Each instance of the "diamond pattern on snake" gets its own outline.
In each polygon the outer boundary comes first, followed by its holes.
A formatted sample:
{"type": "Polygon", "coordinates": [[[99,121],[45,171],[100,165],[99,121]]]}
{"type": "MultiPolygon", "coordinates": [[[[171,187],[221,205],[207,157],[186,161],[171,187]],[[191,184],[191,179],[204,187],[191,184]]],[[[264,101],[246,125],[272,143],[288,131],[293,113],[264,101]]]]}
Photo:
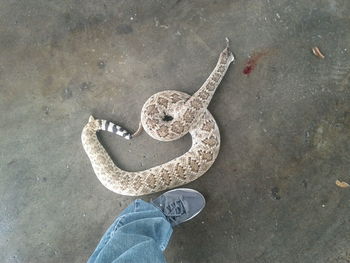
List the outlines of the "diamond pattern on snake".
{"type": "Polygon", "coordinates": [[[118,194],[132,196],[139,196],[165,190],[186,184],[200,177],[211,167],[218,155],[220,147],[220,136],[219,129],[215,120],[207,108],[216,90],[230,65],[234,60],[227,38],[227,47],[221,52],[216,66],[204,84],[191,96],[183,92],[172,90],[166,90],[155,94],[146,101],[141,110],[141,121],[137,132],[131,134],[123,128],[109,121],[95,118],[91,116],[83,129],[81,136],[83,147],[91,162],[94,172],[103,185],[110,190],[118,194]],[[127,139],[131,139],[139,134],[143,130],[151,137],[160,141],[169,141],[176,140],[189,133],[192,137],[192,146],[186,153],[165,163],[143,171],[131,172],[120,169],[112,160],[96,136],[99,131],[107,131],[121,136],[127,139]]]}

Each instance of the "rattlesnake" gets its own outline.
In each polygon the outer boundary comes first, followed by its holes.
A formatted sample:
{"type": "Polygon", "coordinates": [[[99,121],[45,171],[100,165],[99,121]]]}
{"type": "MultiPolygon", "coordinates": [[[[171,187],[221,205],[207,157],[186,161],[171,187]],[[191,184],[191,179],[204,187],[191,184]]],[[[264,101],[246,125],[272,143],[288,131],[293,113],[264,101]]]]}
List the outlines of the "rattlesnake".
{"type": "Polygon", "coordinates": [[[143,128],[152,138],[162,141],[170,141],[178,139],[189,132],[192,137],[192,146],[186,153],[168,162],[143,171],[133,172],[125,171],[117,167],[97,138],[97,131],[108,131],[130,139],[134,136],[116,124],[90,116],[89,121],[83,129],[81,137],[83,146],[92,164],[94,170],[98,178],[105,187],[114,192],[122,195],[137,196],[160,191],[189,183],[204,174],[211,166],[217,157],[220,146],[220,134],[216,122],[207,107],[215,91],[221,81],[234,57],[229,48],[229,43],[227,38],[227,46],[221,53],[216,67],[199,90],[192,96],[182,92],[172,90],[168,90],[157,93],[150,97],[143,106],[141,113],[141,120],[139,128],[143,128]]]}

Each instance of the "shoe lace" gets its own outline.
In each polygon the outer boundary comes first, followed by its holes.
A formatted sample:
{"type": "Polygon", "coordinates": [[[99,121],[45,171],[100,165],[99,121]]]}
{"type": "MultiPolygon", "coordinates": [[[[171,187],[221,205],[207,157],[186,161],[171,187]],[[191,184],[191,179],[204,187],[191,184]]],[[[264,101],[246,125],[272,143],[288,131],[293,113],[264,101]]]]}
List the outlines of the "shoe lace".
{"type": "Polygon", "coordinates": [[[183,200],[180,196],[179,198],[171,203],[166,205],[163,212],[165,216],[168,220],[171,223],[175,223],[177,217],[184,216],[182,215],[186,214],[186,210],[184,205],[183,200]]]}

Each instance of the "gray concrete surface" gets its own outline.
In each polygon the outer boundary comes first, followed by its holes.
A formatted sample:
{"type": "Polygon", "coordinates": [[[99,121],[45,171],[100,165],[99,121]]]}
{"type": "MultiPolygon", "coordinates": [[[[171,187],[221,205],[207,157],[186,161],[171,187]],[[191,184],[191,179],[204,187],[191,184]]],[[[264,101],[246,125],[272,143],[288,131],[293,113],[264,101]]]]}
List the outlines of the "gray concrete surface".
{"type": "MultiPolygon", "coordinates": [[[[0,198],[0,262],[85,262],[105,230],[122,209],[135,198],[116,195],[104,188],[96,178],[81,145],[80,133],[90,114],[116,122],[130,129],[137,128],[141,107],[149,96],[159,91],[171,89],[192,93],[200,86],[214,66],[226,36],[230,38],[237,60],[228,72],[209,108],[218,121],[222,137],[222,148],[216,163],[204,176],[187,186],[203,192],[207,199],[207,207],[197,218],[177,228],[166,252],[167,262],[343,262],[350,262],[349,223],[350,189],[341,189],[334,184],[337,179],[350,182],[350,95],[350,2],[346,0],[186,1],[83,1],[1,0],[0,5],[0,198]],[[251,55],[265,53],[249,76],[241,72],[251,55]],[[323,60],[314,56],[310,50],[317,45],[327,57],[323,60]]],[[[129,142],[109,134],[102,134],[102,140],[120,166],[129,170],[139,170],[161,163],[186,151],[191,143],[188,136],[176,142],[162,143],[151,139],[145,134],[129,142]]]]}

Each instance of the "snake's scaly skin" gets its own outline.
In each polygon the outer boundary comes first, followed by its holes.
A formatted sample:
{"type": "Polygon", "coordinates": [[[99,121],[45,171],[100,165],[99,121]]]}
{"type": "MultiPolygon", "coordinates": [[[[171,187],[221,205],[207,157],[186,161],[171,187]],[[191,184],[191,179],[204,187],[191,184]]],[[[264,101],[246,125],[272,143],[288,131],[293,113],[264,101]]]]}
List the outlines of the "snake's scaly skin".
{"type": "Polygon", "coordinates": [[[221,53],[217,65],[201,88],[192,96],[182,92],[170,90],[160,92],[150,97],[143,106],[141,113],[141,122],[144,129],[151,137],[161,141],[169,141],[178,139],[189,132],[192,137],[192,146],[186,153],[168,162],[143,171],[133,172],[125,171],[117,167],[97,138],[97,132],[103,130],[115,133],[128,139],[132,136],[121,127],[105,120],[95,119],[91,116],[81,135],[83,146],[91,162],[96,175],[104,186],[115,193],[132,196],[138,196],[156,192],[186,184],[196,179],[205,173],[214,162],[218,154],[220,146],[220,133],[215,120],[207,109],[209,103],[216,89],[221,81],[234,57],[228,46],[221,53]]]}

